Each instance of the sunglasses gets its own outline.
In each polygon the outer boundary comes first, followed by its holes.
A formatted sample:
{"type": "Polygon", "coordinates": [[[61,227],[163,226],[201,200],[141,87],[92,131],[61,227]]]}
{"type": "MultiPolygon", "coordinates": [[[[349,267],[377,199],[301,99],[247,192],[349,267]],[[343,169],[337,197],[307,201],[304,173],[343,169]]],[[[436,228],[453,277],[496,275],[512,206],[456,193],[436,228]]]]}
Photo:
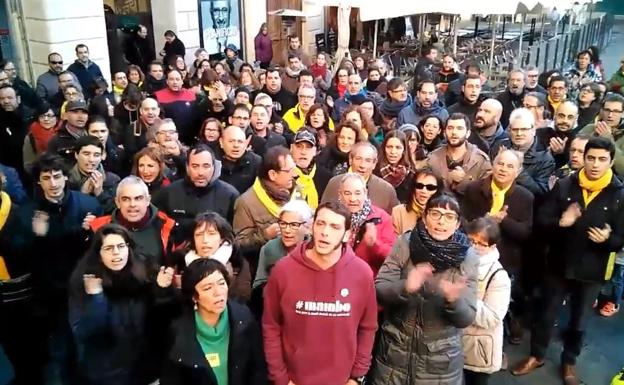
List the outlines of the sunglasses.
{"type": "Polygon", "coordinates": [[[63,63],[63,61],[50,61],[50,64],[57,64],[62,65],[63,63]]]}
{"type": "Polygon", "coordinates": [[[415,183],[415,188],[418,190],[427,189],[425,190],[432,191],[436,191],[438,187],[437,185],[431,184],[425,184],[418,182],[415,183]]]}

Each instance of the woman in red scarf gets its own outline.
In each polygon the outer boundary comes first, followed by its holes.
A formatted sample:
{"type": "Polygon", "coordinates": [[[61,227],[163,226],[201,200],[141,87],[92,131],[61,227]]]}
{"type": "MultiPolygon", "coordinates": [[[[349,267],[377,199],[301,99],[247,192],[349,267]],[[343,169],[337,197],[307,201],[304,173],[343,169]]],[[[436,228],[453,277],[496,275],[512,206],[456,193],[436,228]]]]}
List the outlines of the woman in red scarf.
{"type": "Polygon", "coordinates": [[[36,112],[36,120],[30,125],[29,132],[24,141],[23,152],[24,168],[28,173],[32,169],[32,165],[39,154],[47,150],[48,143],[58,130],[62,121],[58,119],[57,112],[52,109],[48,103],[44,102],[36,112]]]}

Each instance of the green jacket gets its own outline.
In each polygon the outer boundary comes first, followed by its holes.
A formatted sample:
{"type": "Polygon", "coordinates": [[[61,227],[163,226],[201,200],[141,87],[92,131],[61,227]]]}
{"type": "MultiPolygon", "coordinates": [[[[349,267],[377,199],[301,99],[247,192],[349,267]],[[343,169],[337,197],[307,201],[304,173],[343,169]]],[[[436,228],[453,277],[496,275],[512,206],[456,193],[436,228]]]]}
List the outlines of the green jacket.
{"type": "MultiPolygon", "coordinates": [[[[615,148],[615,160],[614,165],[615,173],[620,177],[624,176],[624,123],[618,127],[612,138],[614,140],[615,148]]],[[[598,136],[595,132],[595,125],[596,124],[592,123],[585,126],[579,133],[592,136],[598,136]]]]}
{"type": "Polygon", "coordinates": [[[618,70],[611,78],[608,83],[609,90],[624,95],[624,73],[622,70],[618,70]]]}

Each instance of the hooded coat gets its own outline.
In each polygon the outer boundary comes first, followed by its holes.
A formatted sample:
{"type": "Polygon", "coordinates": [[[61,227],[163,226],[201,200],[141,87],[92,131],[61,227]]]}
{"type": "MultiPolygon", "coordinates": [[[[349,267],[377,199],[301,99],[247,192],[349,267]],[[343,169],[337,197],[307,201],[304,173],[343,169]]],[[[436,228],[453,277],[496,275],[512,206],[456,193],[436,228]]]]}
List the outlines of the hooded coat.
{"type": "Polygon", "coordinates": [[[424,117],[428,115],[433,115],[439,118],[441,122],[446,122],[449,116],[447,111],[439,100],[434,101],[431,107],[427,108],[421,106],[419,101],[416,100],[410,105],[401,110],[397,118],[397,126],[399,127],[404,124],[408,123],[417,126],[424,117]]]}
{"type": "Polygon", "coordinates": [[[365,262],[358,258],[349,246],[343,246],[341,256],[337,263],[326,270],[321,269],[305,255],[309,243],[302,243],[286,257],[277,262],[271,273],[264,294],[264,312],[262,322],[265,350],[269,371],[269,376],[275,385],[286,385],[291,381],[299,385],[336,384],[346,383],[350,378],[364,376],[370,367],[371,355],[377,323],[377,307],[371,270],[365,262]]]}
{"type": "Polygon", "coordinates": [[[168,186],[160,190],[153,199],[154,205],[164,212],[170,217],[179,223],[184,234],[191,234],[194,223],[194,219],[197,214],[207,211],[213,211],[219,214],[230,223],[233,219],[234,215],[234,204],[239,195],[238,191],[231,185],[219,179],[221,172],[221,162],[215,159],[213,169],[214,171],[211,179],[205,187],[195,187],[191,181],[187,178],[175,181],[168,186]]]}

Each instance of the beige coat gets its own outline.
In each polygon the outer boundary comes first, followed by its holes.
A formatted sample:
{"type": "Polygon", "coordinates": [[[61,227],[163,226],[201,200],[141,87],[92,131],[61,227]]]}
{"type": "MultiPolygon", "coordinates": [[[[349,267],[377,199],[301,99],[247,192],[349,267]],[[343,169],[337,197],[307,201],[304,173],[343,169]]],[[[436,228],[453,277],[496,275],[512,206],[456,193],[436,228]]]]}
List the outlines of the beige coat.
{"type": "MultiPolygon", "coordinates": [[[[396,192],[393,186],[384,180],[374,175],[371,175],[367,183],[368,195],[373,205],[379,207],[391,215],[393,207],[400,203],[398,200],[396,192]]],[[[322,203],[332,200],[338,200],[338,192],[341,180],[344,176],[344,174],[334,176],[330,179],[321,199],[321,203],[322,203]]]]}
{"type": "Polygon", "coordinates": [[[420,217],[416,212],[412,211],[408,211],[405,204],[401,204],[394,207],[391,214],[393,225],[394,231],[396,235],[401,235],[408,231],[413,230],[417,222],[420,217]]]}
{"type": "Polygon", "coordinates": [[[447,144],[445,144],[428,154],[427,164],[432,170],[444,180],[446,187],[457,193],[463,195],[467,185],[472,181],[482,179],[490,175],[492,167],[488,155],[479,149],[473,144],[466,142],[467,150],[463,160],[463,169],[466,175],[463,181],[459,183],[450,182],[449,172],[453,170],[448,170],[446,155],[447,144]]]}
{"type": "Polygon", "coordinates": [[[243,251],[247,252],[252,251],[258,251],[264,244],[270,240],[266,236],[265,229],[272,224],[277,222],[277,218],[270,213],[260,201],[253,189],[254,188],[250,188],[238,198],[235,203],[234,208],[233,229],[236,235],[236,240],[243,251]]]}
{"type": "Polygon", "coordinates": [[[492,373],[499,371],[502,363],[503,343],[503,320],[507,312],[510,300],[511,284],[509,276],[505,270],[498,270],[503,268],[498,260],[499,256],[498,250],[494,251],[479,258],[478,277],[478,290],[476,306],[476,315],[474,323],[465,329],[462,339],[465,359],[464,368],[475,372],[492,373]],[[491,277],[490,283],[486,292],[486,286],[491,277]]]}

